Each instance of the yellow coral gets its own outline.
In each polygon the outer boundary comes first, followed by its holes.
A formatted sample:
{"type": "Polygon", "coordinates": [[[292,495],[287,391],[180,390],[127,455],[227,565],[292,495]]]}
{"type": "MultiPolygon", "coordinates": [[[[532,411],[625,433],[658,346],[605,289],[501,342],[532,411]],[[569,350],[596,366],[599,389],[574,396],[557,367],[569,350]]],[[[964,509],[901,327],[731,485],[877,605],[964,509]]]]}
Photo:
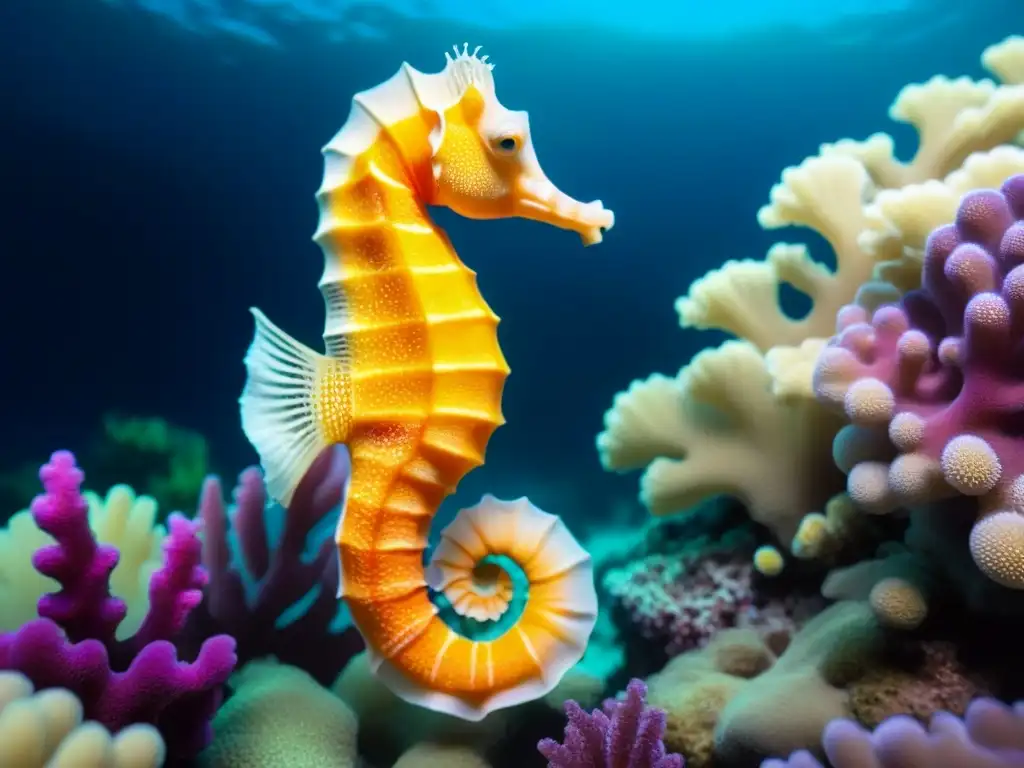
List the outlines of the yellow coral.
{"type": "Polygon", "coordinates": [[[890,577],[877,582],[869,594],[869,603],[880,624],[896,629],[910,630],[919,626],[927,616],[927,603],[925,597],[913,583],[900,578],[890,577]]]}
{"type": "Polygon", "coordinates": [[[785,563],[784,558],[777,548],[769,545],[759,547],[755,552],[753,559],[754,568],[761,574],[769,577],[778,575],[783,571],[785,563]]]}
{"type": "MultiPolygon", "coordinates": [[[[110,580],[112,594],[125,601],[128,610],[126,618],[118,628],[118,638],[130,636],[137,630],[148,609],[148,586],[151,575],[162,562],[161,546],[166,533],[164,527],[154,524],[157,513],[156,502],[148,496],[136,496],[130,487],[120,485],[112,488],[104,499],[91,492],[83,493],[89,506],[89,524],[99,543],[116,546],[122,554],[110,580]]],[[[39,597],[60,587],[55,581],[38,573],[32,566],[32,555],[39,548],[53,543],[52,538],[37,527],[29,511],[24,510],[12,516],[6,528],[0,528],[0,631],[11,631],[35,616],[39,597]]]]}
{"type": "Polygon", "coordinates": [[[822,505],[843,482],[831,459],[830,444],[839,423],[812,400],[781,404],[771,394],[771,381],[762,354],[749,342],[731,341],[716,349],[701,352],[675,379],[659,375],[632,384],[627,392],[617,395],[612,408],[605,416],[605,430],[596,439],[603,467],[620,472],[649,465],[641,482],[641,500],[655,516],[688,509],[702,499],[717,494],[730,494],[745,503],[752,518],[770,528],[781,541],[790,541],[803,514],[822,505]]]}
{"type": "Polygon", "coordinates": [[[813,512],[806,515],[801,521],[791,545],[791,550],[794,556],[804,559],[813,559],[824,558],[834,553],[854,534],[860,523],[859,513],[846,493],[835,494],[826,504],[824,513],[813,512]]]}
{"type": "Polygon", "coordinates": [[[1002,86],[989,80],[973,81],[965,77],[953,79],[938,75],[925,83],[908,85],[903,89],[890,109],[890,117],[895,121],[911,124],[920,137],[918,148],[911,162],[905,163],[895,159],[893,139],[886,134],[877,134],[862,142],[845,140],[834,145],[834,151],[861,159],[878,188],[892,189],[943,177],[955,170],[974,152],[985,151],[1013,141],[1024,126],[1024,89],[1017,78],[1024,67],[1024,52],[1019,37],[1011,37],[985,50],[982,56],[983,65],[998,76],[1008,77],[1002,86]]]}
{"type": "Polygon", "coordinates": [[[61,689],[51,689],[34,694],[31,682],[20,673],[0,672],[0,765],[14,768],[155,768],[164,765],[165,746],[159,733],[150,725],[133,725],[113,736],[101,726],[93,722],[82,723],[82,704],[71,692],[61,689]]]}

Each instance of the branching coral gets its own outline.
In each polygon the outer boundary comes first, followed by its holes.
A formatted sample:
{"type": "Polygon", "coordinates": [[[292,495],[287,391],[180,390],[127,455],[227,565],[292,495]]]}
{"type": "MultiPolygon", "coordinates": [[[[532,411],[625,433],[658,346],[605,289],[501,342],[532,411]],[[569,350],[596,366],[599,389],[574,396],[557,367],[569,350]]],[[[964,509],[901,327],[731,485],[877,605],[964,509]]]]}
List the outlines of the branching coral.
{"type": "MultiPolygon", "coordinates": [[[[110,593],[125,603],[128,614],[118,628],[117,637],[122,640],[136,631],[148,609],[148,592],[151,575],[161,566],[165,527],[155,524],[157,509],[155,500],[147,496],[136,496],[130,487],[117,484],[102,498],[89,490],[82,494],[88,504],[88,522],[97,543],[117,547],[120,557],[110,577],[110,593]]],[[[37,526],[30,510],[26,509],[12,516],[6,528],[0,528],[0,631],[11,630],[36,617],[37,602],[43,594],[58,587],[58,583],[33,568],[32,557],[39,548],[53,543],[53,538],[37,526]]]]}
{"type": "Polygon", "coordinates": [[[220,701],[220,688],[235,665],[234,640],[226,636],[212,637],[203,644],[194,663],[178,662],[172,642],[192,609],[201,601],[205,574],[198,562],[200,547],[195,524],[176,514],[169,519],[170,530],[164,543],[165,563],[152,577],[149,587],[150,608],[135,634],[121,642],[114,636],[127,611],[123,602],[110,596],[109,580],[118,560],[117,548],[97,544],[88,523],[88,506],[80,491],[83,475],[69,452],[57,452],[40,471],[45,493],[34,500],[30,511],[37,525],[57,542],[37,550],[33,558],[35,569],[58,582],[61,590],[38,599],[38,617],[13,632],[0,635],[0,670],[14,670],[27,676],[37,689],[66,688],[81,699],[85,716],[115,733],[135,723],[156,724],[178,756],[191,756],[200,750],[211,738],[208,723],[220,701]]]}
{"type": "MultiPolygon", "coordinates": [[[[823,743],[828,762],[834,768],[981,768],[1016,768],[1024,763],[1024,702],[1011,707],[991,699],[978,699],[971,704],[962,720],[948,713],[939,713],[933,717],[927,729],[911,717],[897,716],[888,719],[871,733],[849,720],[841,719],[831,722],[824,730],[823,743]]],[[[808,752],[801,750],[790,756],[788,760],[772,759],[763,762],[761,768],[823,768],[822,764],[808,752]]]]}
{"type": "Polygon", "coordinates": [[[1024,151],[1008,145],[1024,128],[1024,49],[1023,38],[1012,37],[984,51],[983,64],[1003,79],[1004,84],[941,76],[904,88],[890,109],[892,119],[912,125],[921,139],[914,159],[905,165],[894,157],[894,139],[881,132],[864,141],[843,140],[821,146],[821,153],[786,171],[772,191],[770,204],[759,212],[759,223],[768,230],[794,225],[812,228],[824,237],[837,257],[834,273],[813,260],[802,245],[776,244],[765,261],[731,261],[693,284],[688,295],[676,303],[683,327],[720,329],[752,342],[761,350],[781,357],[778,368],[792,360],[792,347],[830,336],[835,313],[874,277],[880,277],[900,288],[913,287],[919,279],[920,265],[913,260],[931,229],[949,219],[960,195],[971,189],[998,185],[1008,174],[1024,170],[1024,151]],[[778,290],[784,283],[804,293],[814,302],[809,314],[798,321],[786,316],[778,305],[778,290]]]}
{"type": "Polygon", "coordinates": [[[663,741],[666,720],[664,711],[646,706],[645,700],[647,689],[642,681],[635,679],[629,683],[623,701],[609,700],[605,702],[603,711],[595,710],[589,715],[574,701],[570,700],[564,705],[568,720],[563,745],[551,739],[543,739],[537,747],[548,761],[549,768],[683,768],[683,758],[678,754],[667,755],[663,741]]]}
{"type": "Polygon", "coordinates": [[[752,518],[770,528],[788,546],[804,514],[822,507],[841,483],[828,455],[828,446],[841,423],[815,403],[803,400],[782,404],[772,395],[770,378],[762,355],[749,342],[731,341],[718,348],[702,352],[674,379],[656,374],[645,381],[634,382],[626,392],[617,395],[612,409],[605,415],[605,431],[598,436],[598,446],[604,467],[621,471],[649,465],[641,482],[641,500],[655,514],[668,514],[690,508],[703,498],[720,493],[734,496],[746,505],[752,518]]]}
{"type": "MultiPolygon", "coordinates": [[[[922,146],[911,164],[895,161],[892,139],[879,133],[865,142],[844,141],[822,146],[820,154],[785,172],[758,218],[764,229],[803,226],[822,234],[836,255],[835,271],[814,260],[805,246],[780,243],[771,248],[765,260],[730,261],[694,283],[676,305],[682,327],[723,330],[741,339],[700,355],[674,379],[658,375],[634,383],[616,398],[597,443],[605,468],[624,471],[650,465],[642,481],[641,499],[655,515],[676,512],[716,492],[735,496],[795,554],[812,557],[815,547],[793,539],[805,514],[814,516],[802,534],[822,533],[820,509],[842,487],[823,447],[840,427],[813,402],[812,373],[818,356],[833,331],[836,312],[856,299],[871,310],[920,282],[919,248],[937,216],[951,208],[960,193],[1024,165],[1024,151],[1007,145],[1024,127],[1024,85],[1014,84],[1024,67],[1024,46],[1019,38],[1011,38],[985,52],[985,64],[1004,79],[1004,84],[940,78],[904,89],[890,111],[895,119],[909,122],[919,131],[922,146]],[[782,285],[794,287],[812,300],[811,312],[799,319],[787,316],[778,303],[782,285]]],[[[833,534],[824,550],[833,551],[840,539],[833,534]]]]}
{"type": "Polygon", "coordinates": [[[208,477],[201,494],[198,515],[204,526],[202,561],[209,575],[205,601],[191,614],[182,644],[191,654],[204,639],[218,632],[230,634],[238,640],[238,654],[242,662],[269,656],[307,671],[324,686],[332,684],[346,662],[362,647],[354,628],[344,632],[331,631],[337,612],[337,550],[331,535],[348,478],[348,460],[343,448],[325,450],[303,478],[287,511],[275,505],[268,508],[261,472],[253,467],[240,474],[234,494],[234,507],[228,512],[219,480],[208,477]],[[311,558],[304,555],[311,532],[326,521],[332,529],[317,542],[311,558]],[[268,517],[276,516],[282,527],[272,547],[268,517]],[[229,544],[229,528],[237,540],[241,562],[234,562],[229,544]]]}
{"type": "Polygon", "coordinates": [[[852,423],[836,437],[836,461],[848,474],[848,490],[855,503],[874,512],[887,512],[899,506],[937,500],[958,493],[979,498],[981,517],[970,536],[971,550],[978,567],[996,583],[1024,590],[1024,475],[1024,446],[1021,442],[1019,411],[1024,382],[1020,342],[1024,323],[1024,174],[1007,180],[1000,192],[985,189],[964,196],[954,224],[935,229],[927,244],[921,290],[907,295],[898,305],[884,305],[870,317],[862,307],[850,306],[839,313],[838,335],[820,357],[813,382],[820,401],[843,409],[852,423]]]}

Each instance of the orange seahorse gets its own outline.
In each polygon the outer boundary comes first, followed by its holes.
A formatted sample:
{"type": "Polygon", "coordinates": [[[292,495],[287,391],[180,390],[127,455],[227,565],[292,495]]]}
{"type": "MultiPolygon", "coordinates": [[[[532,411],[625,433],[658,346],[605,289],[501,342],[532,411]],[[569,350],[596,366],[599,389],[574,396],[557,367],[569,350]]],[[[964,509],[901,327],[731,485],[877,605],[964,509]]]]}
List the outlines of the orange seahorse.
{"type": "Polygon", "coordinates": [[[489,436],[504,422],[500,400],[509,369],[497,342],[498,319],[478,291],[475,275],[456,255],[446,235],[430,220],[426,205],[441,205],[469,218],[526,217],[578,232],[586,246],[600,241],[615,219],[600,201],[583,204],[560,192],[542,172],[531,141],[527,113],[507,110],[495,97],[492,64],[464,45],[438,74],[424,74],[405,64],[383,84],[355,95],[346,124],[324,149],[325,175],[317,197],[321,216],[315,238],[325,256],[325,270],[319,284],[326,306],[324,356],[295,341],[254,308],[256,334],[245,360],[249,375],[240,401],[244,433],[260,455],[269,494],[286,505],[312,460],[329,444],[346,443],[351,457],[351,476],[337,535],[341,571],[339,591],[367,645],[377,675],[405,700],[467,719],[544,695],[582,655],[594,625],[597,607],[590,559],[560,520],[521,500],[505,503],[488,496],[446,528],[428,569],[423,568],[430,524],[438,508],[467,472],[483,463],[489,436]],[[510,629],[494,640],[474,641],[456,632],[440,617],[427,586],[444,591],[461,614],[492,619],[508,607],[508,573],[488,585],[480,561],[503,554],[517,564],[530,582],[526,607],[510,629]]]}

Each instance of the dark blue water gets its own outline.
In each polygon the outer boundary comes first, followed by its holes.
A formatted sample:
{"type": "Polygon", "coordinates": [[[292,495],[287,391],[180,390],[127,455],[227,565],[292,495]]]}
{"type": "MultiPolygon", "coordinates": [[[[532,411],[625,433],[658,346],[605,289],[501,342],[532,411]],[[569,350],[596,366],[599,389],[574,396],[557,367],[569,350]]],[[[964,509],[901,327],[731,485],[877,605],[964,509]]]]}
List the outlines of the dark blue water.
{"type": "MultiPolygon", "coordinates": [[[[444,51],[463,39],[484,44],[495,62],[498,96],[508,107],[530,111],[538,154],[549,176],[566,192],[582,199],[600,198],[617,212],[617,225],[602,245],[586,249],[569,233],[526,222],[471,222],[440,216],[462,258],[478,272],[482,292],[503,320],[500,337],[513,372],[506,389],[506,425],[494,435],[486,466],[467,477],[459,500],[472,502],[485,489],[507,496],[524,494],[579,523],[602,520],[614,498],[634,496],[636,480],[603,474],[593,444],[614,393],[654,370],[673,373],[717,335],[679,330],[672,303],[694,279],[729,258],[760,258],[781,233],[762,233],[754,217],[785,166],[797,164],[823,141],[893,129],[885,113],[901,85],[937,74],[983,76],[978,57],[986,46],[1024,28],[1018,0],[978,0],[970,23],[931,25],[951,4],[933,0],[915,14],[872,19],[821,33],[767,29],[762,36],[705,44],[652,43],[591,31],[482,32],[452,25],[393,23],[387,40],[331,45],[310,29],[277,30],[282,50],[196,37],[144,14],[118,12],[91,0],[8,1],[0,12],[0,174],[6,191],[0,213],[2,398],[0,402],[0,467],[82,444],[107,410],[160,415],[209,436],[217,465],[232,473],[255,458],[240,431],[236,402],[243,380],[242,357],[252,334],[248,306],[259,305],[279,326],[316,347],[322,330],[323,306],[315,285],[323,263],[310,237],[317,219],[313,196],[321,177],[319,149],[344,122],[351,95],[390,76],[403,59],[426,72],[441,69],[444,51]]],[[[913,152],[912,133],[895,128],[902,156],[913,152]]]]}

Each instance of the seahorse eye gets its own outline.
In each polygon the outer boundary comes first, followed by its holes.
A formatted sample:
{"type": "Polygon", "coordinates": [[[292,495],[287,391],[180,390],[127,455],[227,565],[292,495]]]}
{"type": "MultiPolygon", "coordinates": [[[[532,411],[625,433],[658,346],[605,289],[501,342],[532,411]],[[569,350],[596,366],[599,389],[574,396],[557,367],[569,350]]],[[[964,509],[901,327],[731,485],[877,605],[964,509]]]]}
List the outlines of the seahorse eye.
{"type": "Polygon", "coordinates": [[[503,136],[496,141],[494,145],[496,149],[504,153],[510,153],[516,151],[519,145],[518,139],[514,136],[503,136]]]}

